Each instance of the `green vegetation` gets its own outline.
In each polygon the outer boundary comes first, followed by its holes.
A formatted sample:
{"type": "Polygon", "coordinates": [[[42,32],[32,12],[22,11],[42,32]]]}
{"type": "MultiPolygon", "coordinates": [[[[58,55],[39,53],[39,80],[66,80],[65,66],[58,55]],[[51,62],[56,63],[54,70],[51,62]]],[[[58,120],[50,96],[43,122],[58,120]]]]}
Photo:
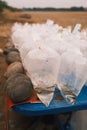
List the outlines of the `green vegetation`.
{"type": "Polygon", "coordinates": [[[24,8],[21,10],[28,11],[87,11],[87,8],[82,7],[78,7],[64,8],[55,8],[51,7],[41,8],[37,8],[33,7],[35,8],[24,8]]]}
{"type": "Polygon", "coordinates": [[[6,2],[0,0],[0,12],[4,11],[3,10],[3,8],[7,8],[7,6],[6,2]]]}
{"type": "Polygon", "coordinates": [[[14,10],[16,9],[10,6],[4,1],[0,0],[0,12],[2,12],[4,8],[8,9],[12,11],[16,11],[14,10]]]}

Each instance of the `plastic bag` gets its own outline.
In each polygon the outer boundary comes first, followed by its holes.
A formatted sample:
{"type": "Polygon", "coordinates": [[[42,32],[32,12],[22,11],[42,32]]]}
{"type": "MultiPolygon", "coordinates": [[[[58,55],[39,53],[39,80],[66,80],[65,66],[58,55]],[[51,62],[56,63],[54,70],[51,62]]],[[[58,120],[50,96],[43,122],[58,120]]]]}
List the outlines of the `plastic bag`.
{"type": "Polygon", "coordinates": [[[27,71],[28,75],[31,79],[38,96],[43,103],[48,106],[53,97],[54,92],[55,88],[57,85],[57,77],[59,69],[60,63],[60,56],[53,50],[44,46],[45,45],[41,45],[35,49],[31,51],[25,56],[24,63],[25,68],[27,71]]]}
{"type": "Polygon", "coordinates": [[[61,62],[59,71],[58,80],[58,86],[60,89],[63,95],[68,102],[69,100],[69,103],[75,103],[75,99],[76,99],[78,95],[86,81],[87,75],[87,59],[78,54],[79,53],[73,52],[75,53],[69,52],[64,53],[61,57],[61,62]]]}

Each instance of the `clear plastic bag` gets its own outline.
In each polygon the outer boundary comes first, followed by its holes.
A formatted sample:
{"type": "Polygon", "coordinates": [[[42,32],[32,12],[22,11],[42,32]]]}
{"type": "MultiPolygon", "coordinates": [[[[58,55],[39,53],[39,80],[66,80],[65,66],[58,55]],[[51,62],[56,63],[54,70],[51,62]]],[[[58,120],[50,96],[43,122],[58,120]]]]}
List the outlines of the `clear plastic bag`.
{"type": "Polygon", "coordinates": [[[68,52],[64,53],[61,57],[61,61],[58,77],[58,86],[60,89],[63,95],[68,102],[69,100],[69,103],[75,103],[75,100],[80,92],[82,88],[86,81],[87,73],[87,59],[83,57],[77,53],[75,51],[74,53],[70,52],[68,52]]]}

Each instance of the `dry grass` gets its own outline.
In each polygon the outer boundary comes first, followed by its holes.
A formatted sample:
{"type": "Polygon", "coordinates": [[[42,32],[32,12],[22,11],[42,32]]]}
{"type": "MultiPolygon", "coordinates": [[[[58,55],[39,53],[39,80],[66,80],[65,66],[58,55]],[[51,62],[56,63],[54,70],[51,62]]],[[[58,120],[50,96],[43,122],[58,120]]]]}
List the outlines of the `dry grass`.
{"type": "Polygon", "coordinates": [[[82,29],[85,28],[87,28],[87,12],[11,12],[7,10],[4,10],[3,15],[2,21],[1,19],[0,22],[0,36],[6,36],[11,34],[11,28],[15,22],[19,22],[23,23],[27,22],[32,23],[42,23],[46,21],[47,19],[51,19],[56,23],[64,27],[71,25],[73,29],[73,27],[74,27],[76,23],[81,23],[82,25],[82,29]]]}
{"type": "Polygon", "coordinates": [[[56,23],[65,27],[69,25],[75,26],[76,23],[81,23],[83,27],[83,28],[87,28],[87,12],[31,12],[29,13],[32,17],[32,21],[42,23],[40,22],[45,22],[48,18],[54,20],[55,22],[56,23]]]}

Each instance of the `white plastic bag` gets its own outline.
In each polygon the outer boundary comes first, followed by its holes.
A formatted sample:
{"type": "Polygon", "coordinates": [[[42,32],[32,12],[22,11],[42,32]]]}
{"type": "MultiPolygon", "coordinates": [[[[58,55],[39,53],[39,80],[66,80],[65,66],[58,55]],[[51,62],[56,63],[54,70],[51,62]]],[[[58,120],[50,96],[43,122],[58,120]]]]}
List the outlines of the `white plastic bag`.
{"type": "Polygon", "coordinates": [[[53,97],[54,92],[55,88],[56,85],[57,87],[57,77],[59,69],[60,63],[60,56],[53,50],[43,45],[41,45],[35,49],[31,51],[25,56],[24,63],[25,68],[27,71],[28,75],[31,79],[33,83],[35,89],[40,99],[44,104],[48,106],[53,97]]]}

